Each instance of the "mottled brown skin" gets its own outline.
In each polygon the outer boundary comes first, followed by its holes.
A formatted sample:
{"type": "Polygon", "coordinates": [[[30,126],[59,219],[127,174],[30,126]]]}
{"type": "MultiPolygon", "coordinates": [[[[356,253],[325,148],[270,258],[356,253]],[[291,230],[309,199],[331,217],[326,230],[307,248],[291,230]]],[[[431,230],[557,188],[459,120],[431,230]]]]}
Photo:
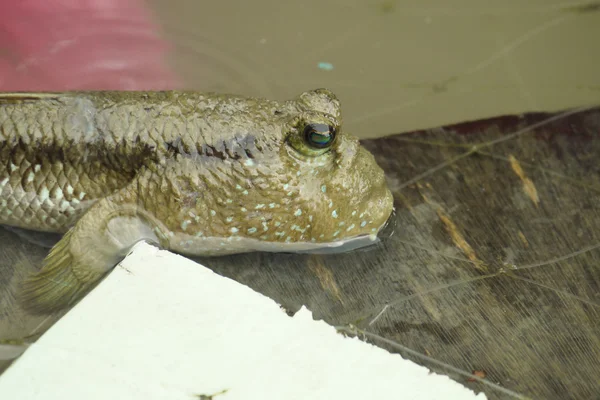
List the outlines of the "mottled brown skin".
{"type": "Polygon", "coordinates": [[[141,240],[151,241],[171,250],[188,255],[215,255],[254,251],[302,251],[334,246],[378,232],[392,212],[392,197],[385,183],[383,172],[357,139],[342,133],[340,103],[331,92],[320,88],[283,103],[237,96],[186,92],[90,92],[43,94],[18,93],[0,95],[0,224],[36,230],[67,233],[51,251],[40,273],[25,284],[25,304],[32,310],[46,312],[69,306],[125,256],[133,244],[141,240]],[[336,130],[336,139],[325,148],[316,148],[307,142],[304,130],[307,124],[321,124],[336,130]]]}

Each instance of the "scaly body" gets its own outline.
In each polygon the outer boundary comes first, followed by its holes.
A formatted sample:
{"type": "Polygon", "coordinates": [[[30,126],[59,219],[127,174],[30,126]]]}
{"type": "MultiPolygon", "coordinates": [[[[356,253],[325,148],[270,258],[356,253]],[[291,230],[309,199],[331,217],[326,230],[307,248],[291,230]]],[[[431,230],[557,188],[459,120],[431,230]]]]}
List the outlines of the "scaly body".
{"type": "Polygon", "coordinates": [[[280,102],[236,96],[187,92],[133,92],[17,93],[0,95],[0,223],[33,230],[67,233],[51,251],[41,271],[28,282],[25,288],[26,301],[30,308],[44,312],[72,304],[123,257],[133,244],[141,240],[153,241],[170,250],[189,255],[214,255],[253,251],[301,251],[340,244],[377,233],[392,212],[391,195],[385,184],[383,173],[369,153],[361,147],[356,139],[341,132],[341,114],[338,100],[327,89],[304,93],[294,100],[280,102]]]}

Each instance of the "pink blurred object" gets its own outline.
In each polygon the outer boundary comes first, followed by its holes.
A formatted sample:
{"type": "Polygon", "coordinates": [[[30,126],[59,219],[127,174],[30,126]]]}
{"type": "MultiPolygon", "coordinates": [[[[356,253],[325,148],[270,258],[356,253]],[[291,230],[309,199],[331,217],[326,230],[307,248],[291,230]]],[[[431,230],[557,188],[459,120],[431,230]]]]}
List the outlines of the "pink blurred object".
{"type": "Polygon", "coordinates": [[[97,89],[132,90],[149,90],[172,89],[179,84],[166,62],[168,46],[159,36],[158,27],[152,20],[151,15],[142,0],[0,0],[0,91],[51,91],[97,89]]]}

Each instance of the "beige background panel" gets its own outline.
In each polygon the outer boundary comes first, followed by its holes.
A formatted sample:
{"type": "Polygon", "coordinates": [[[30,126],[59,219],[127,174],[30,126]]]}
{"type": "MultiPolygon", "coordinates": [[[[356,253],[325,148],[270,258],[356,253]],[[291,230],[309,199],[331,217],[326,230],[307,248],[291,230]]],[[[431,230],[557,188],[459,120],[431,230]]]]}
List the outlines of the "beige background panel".
{"type": "Polygon", "coordinates": [[[588,2],[569,2],[553,0],[505,1],[496,6],[487,6],[476,0],[452,1],[323,1],[281,2],[269,0],[242,1],[151,0],[151,4],[163,25],[165,36],[174,43],[172,64],[182,76],[188,88],[236,93],[284,99],[310,88],[325,86],[335,91],[343,101],[346,121],[346,129],[362,137],[371,137],[493,116],[531,111],[553,111],[576,106],[600,103],[600,75],[597,70],[600,59],[600,5],[588,2]],[[319,68],[320,62],[332,64],[333,69],[328,71],[319,68]]]}

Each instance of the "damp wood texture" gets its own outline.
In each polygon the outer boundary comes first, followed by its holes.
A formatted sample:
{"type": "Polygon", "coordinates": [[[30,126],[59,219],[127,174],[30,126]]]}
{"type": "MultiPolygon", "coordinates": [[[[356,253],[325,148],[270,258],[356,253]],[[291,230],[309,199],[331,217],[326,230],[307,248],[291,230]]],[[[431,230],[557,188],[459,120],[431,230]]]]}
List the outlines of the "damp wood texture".
{"type": "MultiPolygon", "coordinates": [[[[484,391],[489,399],[533,398],[556,399],[590,399],[600,392],[600,169],[600,108],[555,113],[504,117],[363,141],[385,171],[396,204],[395,225],[380,245],[341,255],[250,254],[200,260],[217,272],[249,286],[279,302],[291,314],[305,304],[316,317],[338,327],[342,333],[358,336],[447,375],[478,391],[484,391]]],[[[48,318],[29,315],[14,302],[19,281],[36,269],[48,250],[6,229],[1,233],[0,272],[0,333],[3,338],[33,340],[61,314],[48,318]]]]}

